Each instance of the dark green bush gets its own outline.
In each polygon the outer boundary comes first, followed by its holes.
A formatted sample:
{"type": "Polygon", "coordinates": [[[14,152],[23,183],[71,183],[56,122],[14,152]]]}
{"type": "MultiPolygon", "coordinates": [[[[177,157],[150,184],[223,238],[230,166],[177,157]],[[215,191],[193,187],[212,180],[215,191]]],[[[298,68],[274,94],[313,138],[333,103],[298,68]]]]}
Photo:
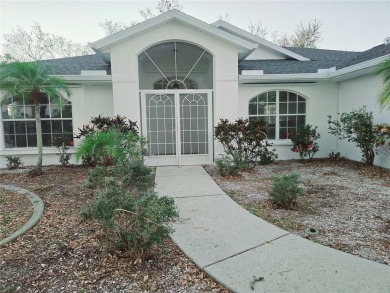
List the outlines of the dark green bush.
{"type": "Polygon", "coordinates": [[[134,196],[127,190],[122,189],[114,184],[109,184],[106,189],[99,194],[84,212],[84,217],[88,219],[93,218],[101,220],[109,227],[113,237],[108,238],[115,243],[115,248],[128,250],[135,255],[139,256],[149,251],[152,246],[159,243],[168,238],[169,234],[172,230],[170,223],[178,217],[178,213],[173,199],[166,197],[158,197],[156,193],[149,192],[140,197],[134,196]]]}
{"type": "Polygon", "coordinates": [[[272,180],[271,188],[269,193],[271,198],[275,204],[281,207],[290,207],[296,203],[298,196],[303,196],[305,193],[303,188],[299,186],[299,179],[300,175],[297,173],[292,173],[274,177],[272,180]]]}
{"type": "Polygon", "coordinates": [[[81,138],[97,130],[107,131],[111,129],[116,129],[121,132],[126,133],[132,132],[134,133],[138,133],[138,128],[137,123],[130,120],[123,116],[117,115],[113,117],[107,117],[99,115],[99,116],[91,118],[89,125],[85,125],[80,129],[79,127],[79,133],[75,138],[81,138]]]}
{"type": "Polygon", "coordinates": [[[124,188],[128,189],[132,189],[137,192],[141,192],[149,190],[154,187],[154,178],[153,173],[151,168],[144,165],[143,161],[139,160],[134,160],[122,165],[116,166],[117,177],[119,176],[124,188]]]}
{"type": "Polygon", "coordinates": [[[106,167],[98,166],[88,172],[87,183],[86,182],[87,187],[92,189],[101,188],[105,186],[108,180],[107,177],[108,176],[107,172],[108,172],[106,167]]]}

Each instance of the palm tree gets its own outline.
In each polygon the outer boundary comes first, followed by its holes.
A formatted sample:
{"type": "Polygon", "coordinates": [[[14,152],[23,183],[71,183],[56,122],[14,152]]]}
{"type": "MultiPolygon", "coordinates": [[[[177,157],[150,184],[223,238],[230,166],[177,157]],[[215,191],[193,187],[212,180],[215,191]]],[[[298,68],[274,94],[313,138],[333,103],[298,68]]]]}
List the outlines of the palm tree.
{"type": "Polygon", "coordinates": [[[42,174],[42,151],[43,147],[42,138],[41,115],[41,103],[43,98],[49,97],[57,104],[61,106],[63,95],[65,95],[70,98],[71,92],[65,81],[61,78],[50,75],[51,70],[48,66],[41,62],[14,62],[10,63],[2,63],[0,66],[0,99],[1,105],[17,100],[23,100],[28,99],[33,101],[35,108],[35,115],[38,157],[37,167],[30,174],[37,176],[42,174]]]}
{"type": "Polygon", "coordinates": [[[377,99],[378,102],[381,108],[381,109],[388,108],[389,111],[390,109],[390,58],[387,59],[381,63],[375,71],[376,74],[382,74],[383,76],[383,87],[377,99]]]}

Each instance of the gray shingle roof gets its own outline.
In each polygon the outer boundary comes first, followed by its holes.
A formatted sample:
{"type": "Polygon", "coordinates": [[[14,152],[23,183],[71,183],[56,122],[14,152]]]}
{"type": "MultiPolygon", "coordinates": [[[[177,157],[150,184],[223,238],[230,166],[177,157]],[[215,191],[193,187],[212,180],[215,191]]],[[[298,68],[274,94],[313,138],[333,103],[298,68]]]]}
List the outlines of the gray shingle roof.
{"type": "MultiPolygon", "coordinates": [[[[238,65],[240,74],[244,70],[263,70],[264,74],[282,74],[305,73],[316,73],[320,69],[325,69],[335,67],[338,69],[346,67],[389,54],[390,54],[390,45],[383,44],[362,52],[357,52],[317,49],[290,47],[286,47],[286,49],[310,59],[312,61],[299,61],[290,59],[282,60],[243,60],[238,65]]],[[[109,57],[96,54],[90,55],[74,57],[46,60],[44,62],[52,66],[53,70],[53,74],[64,75],[80,75],[82,70],[106,70],[107,74],[111,75],[111,65],[106,61],[109,57]]]]}
{"type": "Polygon", "coordinates": [[[382,44],[362,52],[353,58],[352,58],[346,62],[341,66],[341,68],[346,67],[353,65],[373,59],[389,54],[390,54],[390,44],[386,45],[382,44]]]}
{"type": "Polygon", "coordinates": [[[314,49],[308,48],[286,47],[287,49],[310,59],[312,61],[282,60],[245,60],[240,62],[239,67],[239,73],[243,70],[263,70],[264,74],[280,74],[303,73],[314,73],[318,72],[318,69],[325,69],[333,67],[337,69],[343,68],[389,54],[390,54],[390,45],[385,45],[383,44],[362,52],[339,51],[335,50],[314,49]]]}
{"type": "Polygon", "coordinates": [[[344,60],[352,58],[360,54],[360,52],[346,51],[335,50],[319,49],[308,48],[292,47],[285,47],[285,49],[289,50],[295,53],[303,56],[313,61],[324,60],[344,60]]]}
{"type": "Polygon", "coordinates": [[[105,70],[109,76],[111,73],[111,67],[109,63],[103,60],[103,56],[96,54],[94,55],[89,55],[73,57],[64,58],[48,60],[41,61],[47,64],[52,67],[52,73],[58,75],[80,75],[82,70],[105,70]]]}

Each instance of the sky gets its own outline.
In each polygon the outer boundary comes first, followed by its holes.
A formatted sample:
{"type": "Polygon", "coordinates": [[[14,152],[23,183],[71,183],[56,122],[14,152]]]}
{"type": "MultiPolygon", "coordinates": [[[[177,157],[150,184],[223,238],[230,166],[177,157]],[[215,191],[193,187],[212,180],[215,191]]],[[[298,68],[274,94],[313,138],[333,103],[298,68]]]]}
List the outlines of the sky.
{"type": "MultiPolygon", "coordinates": [[[[217,21],[219,17],[229,13],[230,23],[243,29],[247,29],[250,22],[256,23],[261,22],[269,32],[278,31],[282,33],[292,34],[299,23],[306,23],[311,20],[315,19],[322,22],[322,39],[318,48],[355,51],[363,51],[382,43],[386,37],[390,37],[390,0],[384,1],[374,1],[370,0],[360,1],[295,1],[291,0],[279,1],[263,0],[241,1],[211,1],[203,0],[193,1],[181,0],[183,12],[208,23],[217,21]]],[[[104,37],[104,33],[99,24],[105,20],[120,21],[128,23],[141,20],[139,10],[148,7],[156,7],[158,1],[135,1],[131,0],[93,1],[61,1],[57,0],[45,1],[36,1],[0,0],[0,42],[3,42],[2,36],[10,32],[18,25],[29,30],[34,21],[40,23],[44,31],[63,36],[76,42],[84,43],[93,42],[104,37]]]]}

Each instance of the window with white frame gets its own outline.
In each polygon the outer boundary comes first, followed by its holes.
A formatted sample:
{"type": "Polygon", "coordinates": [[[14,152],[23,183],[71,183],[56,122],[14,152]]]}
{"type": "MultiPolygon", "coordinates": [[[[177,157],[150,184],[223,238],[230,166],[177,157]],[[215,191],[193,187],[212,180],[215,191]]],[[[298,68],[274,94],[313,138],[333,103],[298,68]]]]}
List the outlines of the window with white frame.
{"type": "Polygon", "coordinates": [[[296,131],[298,126],[304,126],[306,123],[306,99],[302,96],[294,92],[279,90],[275,90],[259,94],[249,101],[249,118],[258,117],[265,119],[268,123],[268,131],[267,133],[268,139],[288,139],[288,134],[296,131]]]}
{"type": "MultiPolygon", "coordinates": [[[[33,102],[28,100],[14,99],[8,105],[3,105],[1,109],[4,134],[5,148],[37,147],[36,133],[35,110],[33,102]]],[[[65,99],[62,100],[63,107],[58,107],[56,103],[48,97],[43,97],[41,103],[41,121],[43,146],[51,147],[56,145],[56,140],[63,140],[67,145],[71,145],[73,141],[72,110],[72,106],[70,101],[65,99]]]]}

